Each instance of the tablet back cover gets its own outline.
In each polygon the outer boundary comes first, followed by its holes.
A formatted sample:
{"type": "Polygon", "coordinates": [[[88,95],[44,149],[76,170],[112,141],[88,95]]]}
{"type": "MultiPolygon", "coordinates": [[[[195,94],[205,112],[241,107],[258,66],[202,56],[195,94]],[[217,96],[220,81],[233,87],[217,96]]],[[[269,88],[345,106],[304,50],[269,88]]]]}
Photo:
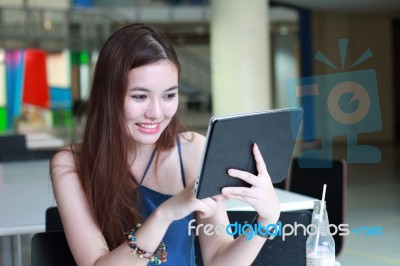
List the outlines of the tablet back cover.
{"type": "Polygon", "coordinates": [[[256,143],[259,147],[273,183],[278,183],[284,180],[287,176],[289,165],[296,140],[303,113],[302,108],[290,108],[286,109],[279,109],[239,116],[215,118],[211,119],[207,139],[206,148],[201,169],[201,171],[195,191],[197,198],[205,198],[211,196],[220,194],[223,187],[232,186],[248,186],[250,185],[237,178],[230,177],[227,173],[228,169],[233,168],[246,171],[257,174],[255,162],[252,150],[253,143],[256,143]]]}

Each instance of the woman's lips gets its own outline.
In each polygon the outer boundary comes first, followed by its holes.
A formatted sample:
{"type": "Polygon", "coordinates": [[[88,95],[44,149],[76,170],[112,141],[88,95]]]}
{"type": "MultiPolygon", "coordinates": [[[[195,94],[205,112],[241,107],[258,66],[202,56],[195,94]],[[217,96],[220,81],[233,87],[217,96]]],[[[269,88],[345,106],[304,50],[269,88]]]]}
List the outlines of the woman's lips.
{"type": "Polygon", "coordinates": [[[162,123],[136,123],[136,125],[139,130],[140,131],[149,134],[153,134],[158,133],[160,129],[160,124],[162,123]]]}

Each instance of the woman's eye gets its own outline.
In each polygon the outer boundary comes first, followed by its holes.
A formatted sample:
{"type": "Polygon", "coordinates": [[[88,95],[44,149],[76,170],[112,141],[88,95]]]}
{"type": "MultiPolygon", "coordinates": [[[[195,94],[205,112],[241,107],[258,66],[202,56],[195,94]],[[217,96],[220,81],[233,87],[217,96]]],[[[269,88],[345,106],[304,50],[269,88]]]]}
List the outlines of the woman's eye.
{"type": "Polygon", "coordinates": [[[172,99],[176,97],[176,93],[168,93],[170,94],[166,94],[164,97],[167,99],[172,99]]]}
{"type": "Polygon", "coordinates": [[[136,100],[144,100],[148,97],[145,95],[132,95],[131,97],[136,100]]]}

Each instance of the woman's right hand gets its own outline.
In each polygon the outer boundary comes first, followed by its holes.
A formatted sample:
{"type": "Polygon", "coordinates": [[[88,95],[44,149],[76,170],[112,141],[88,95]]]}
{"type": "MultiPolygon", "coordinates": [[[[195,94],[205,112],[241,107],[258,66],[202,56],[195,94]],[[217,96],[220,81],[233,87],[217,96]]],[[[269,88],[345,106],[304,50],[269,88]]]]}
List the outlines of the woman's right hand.
{"type": "Polygon", "coordinates": [[[193,193],[195,181],[194,181],[179,193],[175,195],[171,198],[166,201],[159,207],[163,214],[165,218],[172,222],[173,221],[181,219],[194,212],[198,211],[201,218],[206,218],[212,216],[217,209],[218,202],[222,200],[222,196],[218,196],[211,198],[197,199],[193,193]]]}

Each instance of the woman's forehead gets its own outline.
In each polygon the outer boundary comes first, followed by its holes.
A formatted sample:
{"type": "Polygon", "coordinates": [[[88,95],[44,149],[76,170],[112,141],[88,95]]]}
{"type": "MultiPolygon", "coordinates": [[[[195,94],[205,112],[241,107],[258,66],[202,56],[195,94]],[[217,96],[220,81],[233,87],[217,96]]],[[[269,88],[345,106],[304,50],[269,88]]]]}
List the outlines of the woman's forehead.
{"type": "Polygon", "coordinates": [[[128,90],[132,89],[136,87],[140,87],[144,88],[151,89],[151,87],[159,87],[160,85],[164,87],[170,87],[177,86],[178,78],[178,70],[175,64],[168,60],[164,60],[155,63],[138,67],[133,69],[129,71],[128,76],[128,90]]]}

